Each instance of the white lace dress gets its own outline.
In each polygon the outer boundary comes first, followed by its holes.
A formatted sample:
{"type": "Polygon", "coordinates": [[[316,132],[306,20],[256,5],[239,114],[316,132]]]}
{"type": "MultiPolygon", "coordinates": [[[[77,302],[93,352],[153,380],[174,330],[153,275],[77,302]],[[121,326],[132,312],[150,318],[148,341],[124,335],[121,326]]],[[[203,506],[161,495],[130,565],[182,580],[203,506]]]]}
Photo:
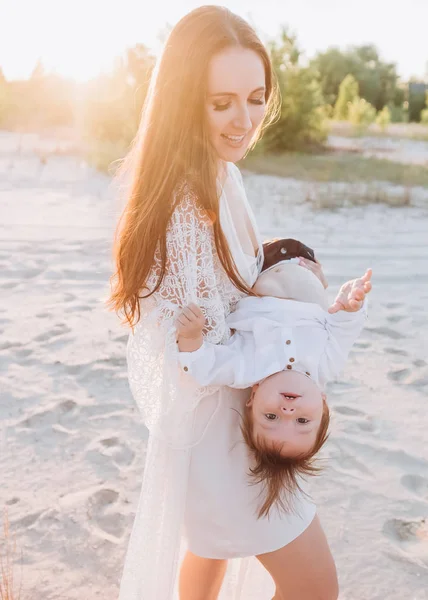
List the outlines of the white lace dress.
{"type": "MultiPolygon", "coordinates": [[[[224,341],[231,335],[224,321],[242,295],[229,280],[216,253],[211,224],[189,191],[185,188],[179,193],[182,198],[173,215],[167,234],[168,269],[162,285],[150,299],[141,301],[141,319],[129,337],[127,351],[129,384],[143,419],[150,432],[141,492],[121,580],[119,600],[172,600],[177,598],[177,579],[179,562],[187,547],[200,556],[215,558],[231,558],[220,596],[221,600],[269,600],[273,594],[273,585],[269,576],[252,556],[282,547],[299,535],[312,522],[316,507],[306,500],[298,499],[298,516],[274,514],[268,519],[256,519],[258,488],[249,486],[247,475],[250,459],[239,430],[239,416],[249,391],[210,387],[200,388],[179,369],[174,321],[179,307],[193,300],[201,306],[207,319],[206,338],[215,343],[224,341]]],[[[239,272],[250,286],[254,283],[263,261],[263,249],[253,214],[248,203],[239,170],[233,163],[227,163],[227,175],[220,198],[220,220],[239,272]],[[253,248],[259,248],[256,261],[253,248]]],[[[155,283],[160,263],[157,256],[149,287],[155,283]]]]}

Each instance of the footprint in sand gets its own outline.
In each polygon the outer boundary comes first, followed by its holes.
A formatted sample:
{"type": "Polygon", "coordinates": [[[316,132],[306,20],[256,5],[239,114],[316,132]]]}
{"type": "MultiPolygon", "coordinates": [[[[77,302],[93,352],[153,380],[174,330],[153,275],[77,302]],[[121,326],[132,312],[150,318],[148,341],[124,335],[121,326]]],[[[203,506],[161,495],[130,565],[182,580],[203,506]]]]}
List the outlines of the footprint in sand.
{"type": "Polygon", "coordinates": [[[408,474],[401,477],[401,484],[410,491],[424,499],[428,501],[428,480],[418,475],[408,474]]]}
{"type": "Polygon", "coordinates": [[[118,511],[116,506],[119,494],[116,490],[105,488],[97,491],[89,497],[88,502],[87,514],[90,521],[92,522],[104,533],[120,538],[125,530],[126,522],[124,516],[118,511]]]}
{"type": "Polygon", "coordinates": [[[86,458],[92,462],[92,464],[96,466],[101,464],[105,467],[112,466],[112,463],[118,468],[130,465],[133,461],[135,457],[135,453],[130,449],[126,443],[122,442],[118,437],[113,436],[99,440],[91,441],[86,450],[86,458]]]}
{"type": "Polygon", "coordinates": [[[17,497],[13,497],[5,502],[6,505],[11,506],[18,503],[20,499],[17,497]]]}
{"type": "Polygon", "coordinates": [[[337,405],[339,406],[334,406],[334,410],[340,414],[342,414],[348,416],[362,417],[365,416],[365,413],[356,409],[351,408],[347,406],[341,406],[337,405]]]}
{"type": "Polygon", "coordinates": [[[63,323],[57,323],[53,328],[46,331],[39,335],[34,338],[34,341],[39,342],[48,342],[53,338],[65,334],[70,333],[71,330],[63,323]]]}
{"type": "Polygon", "coordinates": [[[367,327],[365,331],[367,332],[376,334],[396,340],[405,338],[405,336],[399,332],[390,328],[386,327],[381,327],[369,328],[367,327]]]}
{"type": "Polygon", "coordinates": [[[427,366],[427,362],[425,360],[421,359],[417,359],[413,361],[413,365],[419,368],[420,367],[422,367],[427,366]]]}
{"type": "Polygon", "coordinates": [[[403,315],[392,315],[387,317],[387,320],[392,323],[396,323],[401,321],[405,318],[407,318],[403,315]]]}
{"type": "Polygon", "coordinates": [[[23,344],[19,342],[5,342],[1,344],[0,345],[0,351],[5,350],[10,350],[18,348],[21,348],[23,344]]]}
{"type": "Polygon", "coordinates": [[[402,356],[408,356],[408,352],[407,352],[404,350],[398,348],[390,347],[385,347],[384,350],[387,353],[402,356]]]}
{"type": "Polygon", "coordinates": [[[18,528],[23,527],[21,528],[27,529],[31,527],[31,526],[35,524],[42,514],[43,511],[39,511],[37,512],[28,514],[14,521],[12,524],[14,528],[18,528]]]}
{"type": "Polygon", "coordinates": [[[28,417],[16,423],[16,425],[28,429],[40,428],[48,426],[52,426],[62,421],[63,416],[70,412],[77,406],[76,402],[70,399],[68,399],[53,405],[46,410],[35,412],[28,417]]]}
{"type": "Polygon", "coordinates": [[[352,421],[348,421],[347,426],[348,431],[358,430],[366,432],[372,433],[378,430],[378,428],[376,424],[370,416],[363,412],[356,409],[351,408],[347,406],[335,406],[334,411],[340,414],[351,417],[355,417],[352,421]]]}
{"type": "Polygon", "coordinates": [[[135,457],[135,453],[124,443],[122,443],[118,437],[111,437],[100,440],[100,452],[103,454],[112,458],[114,463],[121,466],[131,464],[135,457]]]}
{"type": "Polygon", "coordinates": [[[363,349],[367,349],[371,347],[371,343],[367,342],[355,342],[354,345],[354,347],[363,349]]]}
{"type": "Polygon", "coordinates": [[[391,519],[385,522],[383,529],[383,534],[402,549],[428,565],[428,519],[422,518],[417,520],[408,521],[400,519],[391,519]]]}
{"type": "Polygon", "coordinates": [[[404,369],[399,369],[390,371],[387,373],[387,377],[391,380],[397,383],[401,383],[402,382],[411,374],[411,370],[407,368],[402,368],[404,369]]]}

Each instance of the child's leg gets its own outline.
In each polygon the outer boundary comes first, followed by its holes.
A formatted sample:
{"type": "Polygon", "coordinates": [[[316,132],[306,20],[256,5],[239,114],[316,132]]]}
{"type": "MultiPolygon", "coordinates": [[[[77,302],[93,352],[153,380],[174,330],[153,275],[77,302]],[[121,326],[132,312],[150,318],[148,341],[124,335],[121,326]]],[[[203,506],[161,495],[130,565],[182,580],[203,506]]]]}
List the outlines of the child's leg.
{"type": "Polygon", "coordinates": [[[179,581],[179,596],[180,600],[217,600],[224,577],[227,565],[227,560],[211,559],[203,558],[187,551],[180,570],[179,581]]]}

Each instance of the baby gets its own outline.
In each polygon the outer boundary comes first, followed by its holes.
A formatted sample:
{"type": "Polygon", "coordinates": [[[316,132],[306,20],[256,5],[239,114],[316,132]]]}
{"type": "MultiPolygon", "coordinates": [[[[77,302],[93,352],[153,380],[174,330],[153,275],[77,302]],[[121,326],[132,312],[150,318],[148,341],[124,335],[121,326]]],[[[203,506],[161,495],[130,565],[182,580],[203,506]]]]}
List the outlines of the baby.
{"type": "Polygon", "coordinates": [[[264,245],[265,255],[263,269],[253,288],[255,296],[248,296],[239,301],[234,312],[227,319],[227,324],[235,332],[225,344],[212,344],[202,339],[205,320],[200,308],[193,303],[181,311],[176,322],[180,366],[201,385],[225,385],[237,388],[253,387],[246,405],[241,426],[244,439],[256,460],[252,473],[256,480],[266,482],[269,493],[279,499],[279,489],[284,487],[289,490],[298,487],[297,476],[317,472],[312,460],[328,437],[329,411],[323,391],[326,383],[341,372],[352,346],[363,328],[366,317],[366,296],[371,290],[371,269],[367,270],[363,277],[349,281],[341,287],[334,303],[328,308],[325,280],[321,268],[311,249],[294,240],[276,240],[264,245]],[[297,253],[300,258],[288,260],[297,253]]]}

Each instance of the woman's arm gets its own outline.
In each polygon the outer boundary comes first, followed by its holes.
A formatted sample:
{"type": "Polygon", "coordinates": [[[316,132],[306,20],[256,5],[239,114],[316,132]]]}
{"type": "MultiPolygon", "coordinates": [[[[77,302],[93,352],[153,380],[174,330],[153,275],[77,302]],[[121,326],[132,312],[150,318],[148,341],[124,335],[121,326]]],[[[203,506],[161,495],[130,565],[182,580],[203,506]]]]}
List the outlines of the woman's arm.
{"type": "MultiPolygon", "coordinates": [[[[144,422],[149,429],[170,439],[175,438],[180,431],[180,424],[191,416],[192,412],[201,398],[212,391],[187,380],[178,366],[175,321],[176,316],[182,307],[193,301],[200,305],[205,318],[204,333],[207,339],[216,343],[227,339],[229,330],[226,324],[226,316],[231,298],[231,292],[227,285],[228,279],[222,268],[216,252],[212,227],[205,211],[199,208],[193,195],[188,189],[174,211],[168,227],[166,243],[167,259],[165,275],[158,290],[150,298],[140,300],[141,318],[130,335],[127,348],[128,377],[131,390],[144,422]]],[[[148,289],[153,289],[157,282],[161,271],[160,252],[155,257],[153,269],[147,285],[148,289]]]]}

